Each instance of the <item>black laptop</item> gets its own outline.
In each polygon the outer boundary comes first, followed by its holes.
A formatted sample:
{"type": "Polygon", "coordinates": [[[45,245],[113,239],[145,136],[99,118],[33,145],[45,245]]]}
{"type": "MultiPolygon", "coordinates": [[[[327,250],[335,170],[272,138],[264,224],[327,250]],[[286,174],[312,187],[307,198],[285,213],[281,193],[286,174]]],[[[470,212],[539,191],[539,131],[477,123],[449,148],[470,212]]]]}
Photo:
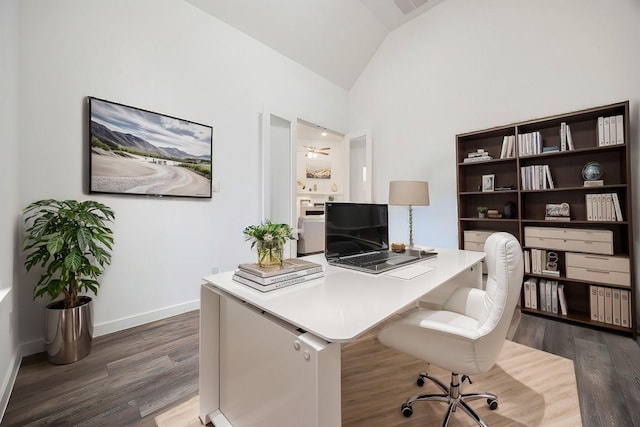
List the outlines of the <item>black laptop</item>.
{"type": "Polygon", "coordinates": [[[383,204],[348,203],[339,202],[326,202],[325,207],[325,256],[329,264],[371,273],[377,274],[437,255],[433,253],[421,255],[412,255],[404,253],[396,253],[389,250],[388,227],[388,206],[383,204]]]}

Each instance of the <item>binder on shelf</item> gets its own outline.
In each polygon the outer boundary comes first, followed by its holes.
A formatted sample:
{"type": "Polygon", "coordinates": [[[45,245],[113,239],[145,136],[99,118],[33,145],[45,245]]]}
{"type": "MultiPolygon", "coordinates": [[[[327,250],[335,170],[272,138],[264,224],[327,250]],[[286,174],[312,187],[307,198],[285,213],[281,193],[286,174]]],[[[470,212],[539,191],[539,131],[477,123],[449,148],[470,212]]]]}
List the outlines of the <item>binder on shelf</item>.
{"type": "Polygon", "coordinates": [[[603,132],[604,133],[603,146],[607,146],[610,145],[610,137],[609,124],[610,118],[608,117],[604,117],[604,121],[603,132]]]}
{"type": "Polygon", "coordinates": [[[629,328],[632,327],[630,319],[631,319],[630,314],[630,304],[629,291],[624,290],[620,290],[621,316],[620,314],[621,322],[621,326],[629,328]]]}
{"type": "Polygon", "coordinates": [[[559,313],[558,312],[558,282],[556,281],[551,281],[551,302],[552,300],[551,307],[551,312],[555,314],[559,313]]]}
{"type": "Polygon", "coordinates": [[[624,144],[624,119],[623,115],[617,115],[616,117],[615,115],[616,121],[616,144],[624,144]]]}
{"type": "Polygon", "coordinates": [[[593,217],[592,200],[593,195],[591,194],[586,194],[585,197],[585,204],[587,215],[587,220],[589,221],[593,221],[593,217]]]}
{"type": "Polygon", "coordinates": [[[534,309],[538,309],[538,293],[537,289],[538,287],[537,285],[538,279],[534,277],[530,283],[530,292],[531,308],[534,309]]]}
{"type": "Polygon", "coordinates": [[[597,320],[600,322],[604,323],[605,321],[605,296],[604,287],[597,287],[597,298],[598,316],[597,320]]]}
{"type": "Polygon", "coordinates": [[[545,279],[541,279],[538,284],[539,292],[539,309],[543,311],[547,311],[546,308],[546,281],[545,279]]]}
{"type": "Polygon", "coordinates": [[[545,288],[546,296],[545,294],[546,302],[546,311],[549,312],[553,312],[552,309],[552,301],[553,303],[552,296],[552,281],[545,280],[545,288]]]}
{"type": "Polygon", "coordinates": [[[592,321],[598,321],[598,287],[594,285],[590,285],[589,287],[590,295],[590,317],[592,321]]]}
{"type": "Polygon", "coordinates": [[[613,325],[621,326],[621,321],[620,317],[621,315],[621,305],[620,296],[621,290],[616,288],[612,290],[613,312],[613,325]]]}
{"type": "Polygon", "coordinates": [[[530,279],[527,279],[524,283],[523,285],[524,289],[524,306],[527,308],[531,308],[531,296],[530,291],[531,293],[530,284],[530,279]]]}
{"type": "Polygon", "coordinates": [[[598,136],[598,146],[603,146],[604,144],[604,117],[598,117],[598,130],[597,128],[598,136]]]}
{"type": "Polygon", "coordinates": [[[615,145],[617,144],[616,125],[616,118],[615,116],[611,116],[610,118],[609,116],[609,144],[611,145],[615,145]]]}
{"type": "Polygon", "coordinates": [[[605,319],[605,323],[612,324],[613,322],[613,308],[612,293],[612,289],[608,287],[604,287],[604,305],[605,319]]]}
{"type": "Polygon", "coordinates": [[[562,122],[560,128],[560,139],[561,143],[560,144],[561,146],[560,151],[566,151],[567,149],[567,126],[566,122],[562,122]]]}

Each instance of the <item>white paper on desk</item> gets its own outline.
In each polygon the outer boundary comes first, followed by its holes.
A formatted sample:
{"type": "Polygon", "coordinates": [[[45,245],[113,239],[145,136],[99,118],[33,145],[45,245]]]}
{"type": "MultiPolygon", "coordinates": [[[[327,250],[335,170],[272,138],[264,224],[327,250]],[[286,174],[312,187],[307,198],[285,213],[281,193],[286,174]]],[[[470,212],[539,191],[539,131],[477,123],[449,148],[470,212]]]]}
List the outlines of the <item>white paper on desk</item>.
{"type": "Polygon", "coordinates": [[[434,270],[434,267],[418,264],[414,264],[409,266],[392,270],[391,272],[385,273],[389,276],[398,278],[408,280],[412,279],[416,277],[434,270]]]}

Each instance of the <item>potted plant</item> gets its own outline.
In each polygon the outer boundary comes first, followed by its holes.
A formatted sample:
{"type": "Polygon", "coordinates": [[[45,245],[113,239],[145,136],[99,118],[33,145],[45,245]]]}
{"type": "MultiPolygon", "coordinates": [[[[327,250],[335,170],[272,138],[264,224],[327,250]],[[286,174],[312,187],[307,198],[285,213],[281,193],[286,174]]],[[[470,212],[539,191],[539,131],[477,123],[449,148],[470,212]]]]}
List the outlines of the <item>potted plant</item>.
{"type": "Polygon", "coordinates": [[[92,298],[79,294],[87,292],[97,293],[100,285],[97,279],[103,272],[105,266],[111,263],[110,251],[114,242],[112,230],[105,223],[114,221],[115,215],[110,208],[96,201],[85,201],[45,199],[31,203],[24,209],[26,232],[23,249],[27,254],[24,264],[27,271],[38,265],[44,269],[34,289],[34,298],[49,295],[54,301],[46,305],[46,324],[45,343],[48,361],[58,364],[73,363],[89,354],[93,330],[92,313],[92,298]],[[56,300],[62,295],[62,299],[56,300]]]}
{"type": "Polygon", "coordinates": [[[269,219],[259,225],[253,225],[246,227],[243,231],[246,240],[252,240],[251,249],[257,244],[258,258],[258,263],[260,267],[270,267],[282,265],[283,259],[283,247],[287,240],[293,239],[292,230],[288,224],[278,224],[272,223],[269,219]]]}
{"type": "Polygon", "coordinates": [[[488,207],[480,206],[478,208],[477,206],[478,217],[481,218],[486,218],[488,210],[488,207]]]}

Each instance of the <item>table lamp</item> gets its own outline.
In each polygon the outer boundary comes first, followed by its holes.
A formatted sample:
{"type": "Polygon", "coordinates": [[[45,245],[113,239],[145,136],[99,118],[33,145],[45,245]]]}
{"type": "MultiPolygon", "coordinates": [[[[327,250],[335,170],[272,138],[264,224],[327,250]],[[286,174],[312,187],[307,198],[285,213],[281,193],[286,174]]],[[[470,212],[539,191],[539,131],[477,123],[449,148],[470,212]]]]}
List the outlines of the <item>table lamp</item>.
{"type": "Polygon", "coordinates": [[[413,206],[430,206],[428,182],[420,181],[391,181],[389,184],[389,205],[408,206],[409,222],[409,247],[414,247],[413,232],[413,206]]]}

